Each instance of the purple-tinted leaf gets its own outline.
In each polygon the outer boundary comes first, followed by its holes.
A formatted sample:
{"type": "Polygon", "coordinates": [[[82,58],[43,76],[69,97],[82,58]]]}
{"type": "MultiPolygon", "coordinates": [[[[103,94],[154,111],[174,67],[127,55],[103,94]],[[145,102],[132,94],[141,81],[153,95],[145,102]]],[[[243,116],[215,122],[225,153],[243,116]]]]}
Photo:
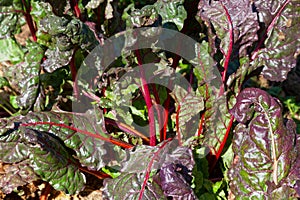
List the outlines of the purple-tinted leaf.
{"type": "Polygon", "coordinates": [[[231,113],[240,124],[237,125],[233,141],[233,150],[237,157],[229,172],[229,176],[231,181],[230,186],[233,193],[240,198],[244,197],[251,198],[261,198],[265,196],[272,199],[286,199],[295,192],[287,186],[286,181],[292,165],[297,154],[295,150],[295,140],[296,136],[295,131],[294,122],[290,121],[285,125],[283,119],[281,105],[278,100],[272,97],[262,90],[254,88],[247,88],[240,93],[236,100],[236,105],[230,111],[231,113]]]}
{"type": "Polygon", "coordinates": [[[164,142],[161,144],[154,147],[141,145],[137,146],[131,151],[127,152],[127,154],[123,162],[122,161],[122,165],[121,172],[128,172],[141,173],[145,171],[150,164],[152,169],[159,169],[163,166],[167,165],[171,163],[181,164],[185,166],[190,170],[192,170],[194,163],[194,161],[192,157],[192,153],[190,149],[186,147],[178,147],[178,142],[179,141],[175,140],[170,142],[164,142]]]}
{"type": "Polygon", "coordinates": [[[40,178],[35,174],[33,169],[32,168],[29,163],[29,160],[24,160],[24,161],[16,163],[17,164],[4,164],[3,168],[5,173],[2,174],[2,171],[0,174],[0,188],[4,193],[9,194],[10,193],[19,186],[22,186],[26,184],[36,180],[40,178]]]}
{"type": "Polygon", "coordinates": [[[208,42],[203,41],[201,44],[197,44],[195,48],[196,58],[191,62],[193,63],[195,67],[194,72],[196,77],[198,81],[198,89],[200,92],[205,98],[205,100],[209,98],[209,96],[217,96],[219,93],[220,88],[222,84],[221,79],[221,77],[217,67],[216,62],[215,62],[210,54],[212,50],[208,42]]]}
{"type": "Polygon", "coordinates": [[[239,50],[239,55],[245,55],[247,47],[252,45],[258,38],[256,33],[259,29],[257,18],[257,14],[253,11],[252,6],[252,1],[248,0],[228,0],[212,1],[200,0],[198,8],[200,17],[205,21],[207,26],[211,29],[215,30],[218,38],[221,39],[221,51],[225,53],[228,51],[229,44],[231,39],[230,32],[231,32],[230,28],[232,23],[233,39],[233,43],[239,50]],[[230,22],[228,19],[227,12],[231,20],[230,22]]]}
{"type": "MultiPolygon", "coordinates": [[[[98,170],[103,167],[109,162],[118,158],[118,156],[114,153],[113,146],[109,143],[97,138],[98,135],[104,138],[109,138],[110,135],[105,134],[105,130],[103,127],[104,120],[101,115],[98,120],[95,116],[90,116],[81,114],[77,114],[52,112],[32,112],[23,117],[11,118],[9,119],[14,122],[19,122],[21,127],[25,126],[34,130],[47,132],[60,138],[66,146],[76,152],[76,157],[82,165],[87,166],[91,170],[98,170]]],[[[0,119],[1,124],[5,129],[3,135],[8,134],[16,134],[17,129],[8,129],[13,126],[6,119],[0,119]],[[2,124],[8,123],[7,127],[2,124]]]]}
{"type": "Polygon", "coordinates": [[[160,184],[164,192],[165,196],[180,200],[192,200],[196,199],[196,197],[190,185],[190,181],[192,180],[190,173],[186,167],[182,165],[169,164],[162,168],[159,172],[161,182],[160,184]]]}
{"type": "MultiPolygon", "coordinates": [[[[292,164],[288,178],[287,183],[289,186],[294,188],[298,198],[300,197],[300,136],[298,135],[297,134],[297,139],[295,145],[297,156],[294,157],[294,160],[292,164]]],[[[295,132],[295,123],[287,123],[287,127],[290,132],[295,132]]]]}
{"type": "MultiPolygon", "coordinates": [[[[142,173],[125,173],[115,179],[105,179],[104,184],[104,188],[103,193],[104,199],[115,200],[113,199],[124,200],[134,200],[138,199],[140,195],[140,191],[144,180],[144,174],[142,173]]],[[[168,199],[164,196],[162,189],[154,182],[150,183],[149,182],[146,184],[146,188],[143,194],[143,200],[151,200],[155,199],[164,200],[168,199]]]]}
{"type": "Polygon", "coordinates": [[[143,199],[148,199],[150,194],[153,196],[157,196],[163,199],[166,199],[165,195],[176,199],[180,196],[189,197],[195,197],[190,185],[192,179],[191,172],[195,163],[193,157],[191,149],[186,147],[178,146],[178,141],[175,140],[171,141],[166,141],[159,145],[154,147],[146,146],[138,146],[127,153],[127,155],[123,162],[121,167],[122,175],[115,179],[105,181],[105,195],[111,199],[113,198],[118,199],[117,197],[137,198],[140,194],[143,195],[143,199]],[[157,172],[158,169],[160,172],[153,176],[153,180],[149,182],[150,171],[157,172]],[[176,183],[178,183],[176,191],[169,192],[174,189],[176,183]],[[171,182],[172,179],[177,181],[171,182]],[[170,169],[174,166],[174,170],[170,169]],[[170,180],[169,184],[166,183],[170,180]]]}
{"type": "Polygon", "coordinates": [[[110,145],[97,136],[104,138],[108,138],[103,127],[104,119],[101,114],[91,116],[90,114],[79,114],[47,112],[41,113],[37,112],[33,113],[31,112],[24,116],[14,117],[7,119],[0,119],[1,128],[0,145],[1,149],[0,158],[0,162],[11,163],[21,162],[28,159],[31,166],[39,177],[48,182],[55,188],[70,193],[74,193],[80,191],[84,185],[85,179],[84,175],[79,170],[80,165],[86,166],[91,170],[98,170],[103,167],[111,161],[117,161],[122,153],[122,151],[116,153],[110,145]],[[71,150],[75,151],[76,155],[72,155],[71,150]]]}
{"type": "Polygon", "coordinates": [[[66,146],[72,149],[76,152],[76,156],[79,160],[81,164],[87,167],[92,170],[98,170],[106,165],[107,163],[115,158],[112,154],[113,150],[107,151],[105,145],[105,141],[98,139],[89,135],[85,134],[81,130],[97,135],[100,135],[107,139],[110,136],[105,134],[105,130],[103,127],[104,120],[101,115],[99,119],[96,119],[96,116],[91,116],[79,114],[49,112],[47,113],[42,113],[34,112],[36,113],[31,113],[25,116],[22,121],[25,125],[27,124],[35,130],[44,131],[54,134],[62,140],[66,146]],[[75,127],[75,129],[70,129],[70,127],[75,127]],[[46,122],[43,124],[44,123],[37,124],[40,122],[46,122]],[[105,156],[108,154],[110,156],[105,156]]]}
{"type": "Polygon", "coordinates": [[[0,137],[0,146],[1,150],[0,155],[0,160],[1,162],[10,163],[17,163],[29,157],[30,152],[26,144],[24,143],[23,139],[19,133],[20,133],[20,131],[16,131],[16,133],[12,134],[11,133],[15,130],[11,129],[10,130],[0,137]]]}
{"type": "MultiPolygon", "coordinates": [[[[9,163],[20,167],[21,175],[16,170],[16,178],[8,188],[15,189],[14,187],[25,184],[37,178],[37,177],[49,182],[55,189],[61,190],[72,194],[79,191],[83,188],[85,181],[85,177],[79,170],[79,165],[67,148],[63,144],[61,140],[48,132],[36,130],[20,126],[20,124],[15,124],[14,128],[7,131],[0,138],[0,148],[1,146],[0,162],[9,163]],[[26,166],[22,165],[23,162],[26,162],[26,166]],[[19,166],[20,162],[21,166],[19,166]]],[[[10,173],[6,173],[3,177],[4,181],[6,181],[12,178],[10,173]]]]}
{"type": "MultiPolygon", "coordinates": [[[[5,71],[5,76],[9,81],[12,87],[16,89],[20,94],[17,98],[16,102],[16,106],[22,109],[27,110],[32,107],[35,102],[38,95],[40,82],[39,78],[41,67],[40,69],[40,64],[44,54],[44,50],[39,44],[28,41],[24,54],[24,59],[20,62],[13,66],[7,65],[9,66],[3,66],[3,71],[5,71]]],[[[5,48],[10,48],[8,47],[2,47],[5,48]]]]}
{"type": "Polygon", "coordinates": [[[296,60],[300,50],[300,28],[299,30],[300,22],[300,2],[297,0],[274,0],[259,0],[254,2],[255,8],[258,13],[259,22],[265,26],[261,29],[263,34],[257,47],[259,51],[254,53],[253,58],[257,58],[257,65],[264,65],[263,74],[268,80],[275,81],[282,81],[286,79],[287,74],[296,64],[296,60]]]}

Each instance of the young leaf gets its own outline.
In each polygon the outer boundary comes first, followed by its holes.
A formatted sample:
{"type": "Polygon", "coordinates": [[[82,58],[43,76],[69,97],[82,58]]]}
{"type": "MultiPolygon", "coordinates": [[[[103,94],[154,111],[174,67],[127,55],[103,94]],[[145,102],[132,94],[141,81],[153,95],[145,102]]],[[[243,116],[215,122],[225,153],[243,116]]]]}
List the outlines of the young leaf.
{"type": "MultiPolygon", "coordinates": [[[[157,2],[152,5],[149,5],[145,6],[141,9],[134,9],[133,7],[130,16],[127,20],[127,27],[134,27],[132,26],[138,27],[154,25],[158,26],[158,23],[162,23],[163,25],[168,23],[172,23],[176,25],[178,30],[182,30],[184,21],[186,19],[187,15],[187,13],[183,5],[183,1],[181,0],[172,0],[174,1],[169,0],[165,1],[161,0],[158,0],[157,2]]],[[[128,16],[123,14],[123,18],[127,18],[128,16]]]]}

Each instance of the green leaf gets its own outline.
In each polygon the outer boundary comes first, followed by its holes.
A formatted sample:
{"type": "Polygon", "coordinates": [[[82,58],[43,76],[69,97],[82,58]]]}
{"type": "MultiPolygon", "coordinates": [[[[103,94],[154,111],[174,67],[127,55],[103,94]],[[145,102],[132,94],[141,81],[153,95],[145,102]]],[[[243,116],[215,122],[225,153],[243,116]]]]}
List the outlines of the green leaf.
{"type": "Polygon", "coordinates": [[[170,0],[166,1],[160,0],[158,1],[152,5],[147,5],[140,9],[135,9],[132,4],[126,9],[131,9],[131,12],[129,16],[127,12],[124,12],[123,19],[126,19],[127,25],[127,27],[138,27],[154,25],[155,23],[156,27],[160,23],[159,15],[161,16],[162,20],[162,24],[172,23],[176,25],[178,30],[182,30],[184,21],[187,17],[187,13],[183,5],[184,0],[170,0]]]}
{"type": "Polygon", "coordinates": [[[7,61],[9,61],[13,63],[18,63],[23,60],[24,56],[24,53],[18,44],[11,38],[3,38],[5,39],[0,39],[0,62],[7,61]]]}
{"type": "Polygon", "coordinates": [[[22,17],[23,17],[21,12],[17,12],[17,10],[22,10],[22,5],[21,1],[17,0],[13,0],[7,1],[2,0],[1,2],[0,0],[0,23],[1,21],[0,28],[0,39],[7,38],[5,37],[10,37],[19,32],[22,24],[22,17]]]}
{"type": "Polygon", "coordinates": [[[23,133],[25,134],[24,139],[26,139],[26,144],[30,152],[29,157],[32,167],[37,175],[43,180],[48,182],[57,190],[63,191],[68,194],[73,194],[78,192],[82,190],[84,186],[85,182],[85,177],[83,173],[79,171],[78,165],[72,154],[62,145],[60,140],[54,137],[50,134],[48,132],[38,131],[30,129],[26,129],[23,133]]]}
{"type": "Polygon", "coordinates": [[[2,77],[0,75],[0,89],[3,89],[3,87],[8,86],[9,88],[10,85],[8,80],[6,79],[8,78],[2,77]]]}
{"type": "Polygon", "coordinates": [[[39,91],[40,77],[39,78],[41,68],[40,65],[42,59],[44,55],[44,51],[42,47],[36,43],[29,43],[27,44],[28,52],[25,57],[25,62],[18,66],[19,68],[19,72],[17,73],[21,73],[22,78],[20,79],[18,84],[21,89],[20,90],[21,95],[17,98],[18,103],[18,107],[19,107],[24,110],[28,110],[27,109],[32,107],[36,100],[39,91]]]}
{"type": "Polygon", "coordinates": [[[187,13],[185,9],[183,3],[185,2],[182,0],[167,0],[169,1],[162,0],[158,0],[154,5],[158,13],[161,15],[162,19],[162,23],[165,24],[169,22],[174,23],[177,27],[179,31],[183,28],[184,21],[187,17],[187,13]]]}

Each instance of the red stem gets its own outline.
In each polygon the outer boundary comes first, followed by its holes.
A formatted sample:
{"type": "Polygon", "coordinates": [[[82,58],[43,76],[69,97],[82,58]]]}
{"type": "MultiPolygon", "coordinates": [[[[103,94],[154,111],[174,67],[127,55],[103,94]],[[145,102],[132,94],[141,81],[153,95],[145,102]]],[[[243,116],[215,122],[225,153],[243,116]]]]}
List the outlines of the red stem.
{"type": "Polygon", "coordinates": [[[72,80],[74,83],[73,90],[73,94],[76,99],[78,99],[79,91],[76,79],[77,73],[77,71],[75,61],[75,56],[77,49],[78,48],[75,48],[70,62],[69,65],[70,65],[70,69],[72,78],[72,80]]]}
{"type": "Polygon", "coordinates": [[[25,8],[25,14],[24,12],[25,19],[29,27],[29,29],[33,38],[33,41],[36,42],[37,40],[36,31],[34,23],[32,19],[32,17],[30,13],[30,5],[26,5],[26,4],[25,0],[22,0],[22,3],[25,8]]]}
{"type": "Polygon", "coordinates": [[[169,94],[168,92],[167,98],[164,104],[164,108],[165,114],[164,113],[165,119],[163,129],[163,140],[160,141],[166,140],[167,136],[166,131],[167,133],[167,127],[169,115],[169,111],[170,101],[171,99],[169,94]]]}
{"type": "MultiPolygon", "coordinates": [[[[169,109],[171,100],[170,95],[168,90],[167,98],[164,104],[165,112],[165,120],[163,130],[163,140],[166,140],[167,138],[167,128],[169,117],[169,109]]],[[[178,65],[179,61],[181,57],[177,55],[175,55],[174,59],[173,57],[173,62],[171,67],[175,70],[178,65]]],[[[172,85],[172,81],[170,80],[168,84],[168,86],[170,86],[172,85]]],[[[167,87],[169,88],[171,87],[167,87]]]]}
{"type": "Polygon", "coordinates": [[[178,105],[176,115],[176,128],[178,141],[180,146],[182,146],[181,137],[180,129],[179,124],[179,117],[180,109],[180,105],[178,105]]]}
{"type": "Polygon", "coordinates": [[[98,134],[100,133],[93,133],[70,126],[63,124],[61,124],[53,122],[36,122],[32,123],[23,123],[19,126],[25,126],[23,127],[29,126],[46,125],[56,126],[69,129],[74,131],[80,133],[87,135],[94,138],[97,138],[104,141],[109,142],[111,143],[127,149],[133,147],[133,145],[123,142],[111,137],[109,138],[104,137],[100,135],[98,134]]]}
{"type": "Polygon", "coordinates": [[[119,129],[130,134],[135,135],[143,139],[143,141],[147,144],[151,143],[150,142],[148,138],[143,134],[123,123],[116,121],[112,119],[108,118],[105,117],[105,123],[118,127],[119,129]]]}
{"type": "Polygon", "coordinates": [[[93,171],[86,168],[87,167],[78,166],[80,171],[82,171],[90,174],[98,178],[99,179],[112,178],[111,176],[103,172],[99,171],[93,171]]]}
{"type": "Polygon", "coordinates": [[[143,68],[142,65],[142,59],[139,50],[135,50],[135,51],[137,58],[140,71],[140,75],[142,83],[142,93],[146,103],[146,105],[148,112],[149,123],[150,141],[150,146],[155,146],[156,144],[156,136],[155,123],[155,119],[153,109],[151,109],[152,107],[152,103],[150,94],[146,79],[145,73],[143,68]]]}
{"type": "MultiPolygon", "coordinates": [[[[158,122],[160,134],[160,141],[163,141],[164,129],[164,123],[163,119],[161,115],[162,114],[158,108],[159,107],[156,107],[155,106],[156,110],[158,117],[158,122]]],[[[156,105],[160,105],[160,100],[158,92],[156,88],[156,85],[154,84],[152,85],[152,89],[155,99],[156,105]]]]}
{"type": "Polygon", "coordinates": [[[203,125],[205,118],[205,112],[203,112],[201,116],[201,118],[199,124],[198,132],[197,136],[200,137],[200,136],[203,132],[203,125]]]}
{"type": "Polygon", "coordinates": [[[226,77],[227,72],[229,63],[230,62],[230,58],[232,53],[232,49],[234,41],[233,26],[231,18],[229,13],[226,7],[221,3],[222,6],[225,11],[226,16],[228,21],[229,29],[229,44],[227,53],[225,58],[224,65],[224,70],[222,76],[222,80],[223,84],[222,84],[220,89],[219,96],[221,96],[224,92],[225,83],[226,77]]]}
{"type": "Polygon", "coordinates": [[[222,152],[225,145],[231,129],[233,122],[234,118],[235,117],[231,116],[230,121],[226,129],[226,132],[223,139],[221,144],[211,164],[210,169],[210,171],[211,173],[214,168],[217,162],[220,157],[222,152]]]}
{"type": "Polygon", "coordinates": [[[143,198],[143,196],[145,188],[150,176],[152,166],[154,162],[155,159],[156,161],[156,158],[159,154],[162,149],[171,141],[170,137],[154,154],[150,161],[148,166],[146,170],[145,178],[144,179],[143,184],[140,191],[138,200],[142,200],[143,198]]]}
{"type": "Polygon", "coordinates": [[[79,19],[81,19],[81,12],[78,5],[78,0],[71,0],[70,2],[71,6],[73,9],[75,16],[79,19]]]}

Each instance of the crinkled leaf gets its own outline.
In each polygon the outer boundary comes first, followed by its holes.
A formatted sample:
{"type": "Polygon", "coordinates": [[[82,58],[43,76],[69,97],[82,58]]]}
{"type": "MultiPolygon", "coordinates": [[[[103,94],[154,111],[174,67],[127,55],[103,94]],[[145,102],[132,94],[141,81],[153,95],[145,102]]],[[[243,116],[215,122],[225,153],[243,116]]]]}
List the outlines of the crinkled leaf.
{"type": "MultiPolygon", "coordinates": [[[[7,130],[0,138],[0,145],[2,150],[0,156],[0,161],[6,163],[11,163],[13,166],[20,167],[19,171],[14,172],[16,177],[8,186],[0,186],[5,188],[12,189],[20,185],[23,185],[30,182],[34,179],[40,178],[50,183],[55,189],[64,191],[72,194],[79,191],[83,188],[85,181],[85,177],[79,170],[77,162],[69,150],[65,147],[60,139],[48,132],[36,130],[24,127],[20,127],[20,124],[14,123],[15,128],[7,130]],[[21,163],[26,163],[26,167],[25,165],[21,163]]],[[[2,181],[10,180],[12,175],[11,173],[5,173],[2,181]]],[[[1,124],[6,122],[1,120],[1,124]]]]}
{"type": "Polygon", "coordinates": [[[160,184],[164,193],[168,198],[172,197],[173,199],[184,200],[192,200],[196,199],[196,197],[190,185],[192,178],[189,173],[190,173],[188,169],[185,166],[181,165],[175,165],[174,163],[165,166],[159,171],[160,179],[160,184]]]}
{"type": "MultiPolygon", "coordinates": [[[[144,178],[144,174],[138,173],[125,173],[115,179],[111,179],[109,180],[105,179],[103,193],[104,199],[108,199],[113,200],[113,199],[124,200],[135,200],[139,198],[140,194],[141,187],[143,183],[144,178]]],[[[164,195],[162,189],[154,182],[146,184],[146,188],[143,194],[143,199],[148,200],[157,199],[161,200],[165,200],[167,199],[164,195]]]]}
{"type": "Polygon", "coordinates": [[[237,159],[232,166],[229,173],[231,191],[239,198],[261,198],[266,197],[272,199],[286,199],[295,192],[287,186],[286,179],[296,156],[295,146],[295,130],[294,122],[290,121],[285,125],[283,119],[281,106],[278,100],[272,97],[262,90],[253,88],[244,89],[238,96],[236,105],[230,111],[231,113],[240,124],[236,127],[233,142],[233,152],[237,155],[237,159]]]}
{"type": "Polygon", "coordinates": [[[47,43],[48,48],[46,52],[47,59],[42,64],[46,71],[51,72],[68,64],[72,58],[74,49],[78,46],[85,50],[89,52],[93,50],[99,43],[96,38],[92,30],[86,25],[78,19],[74,19],[65,17],[61,17],[57,16],[53,13],[52,8],[49,3],[33,3],[31,13],[38,22],[38,29],[41,34],[37,34],[39,41],[43,43],[47,43]]]}
{"type": "MultiPolygon", "coordinates": [[[[108,138],[110,136],[105,134],[103,127],[104,120],[100,115],[99,119],[95,119],[97,116],[93,116],[78,114],[65,113],[51,112],[32,112],[23,117],[10,118],[11,121],[16,122],[20,122],[22,127],[23,126],[39,131],[44,131],[52,134],[60,138],[66,146],[76,152],[76,157],[82,165],[86,166],[92,170],[98,170],[112,160],[115,159],[113,152],[113,147],[101,140],[93,137],[93,134],[108,138]],[[111,156],[106,156],[108,154],[111,156]]],[[[7,133],[12,134],[12,137],[17,137],[13,135],[17,133],[18,129],[16,130],[8,128],[14,126],[5,119],[1,119],[1,124],[7,123],[3,130],[3,138],[7,133]]]]}
{"type": "Polygon", "coordinates": [[[30,165],[29,160],[24,160],[24,161],[14,164],[4,165],[3,167],[5,174],[0,173],[0,187],[1,191],[7,194],[11,193],[11,192],[19,186],[22,186],[26,184],[36,180],[40,178],[35,174],[33,169],[30,165]]]}
{"type": "Polygon", "coordinates": [[[21,27],[21,23],[22,13],[16,11],[18,10],[22,10],[22,6],[20,1],[16,0],[12,0],[14,1],[1,1],[0,4],[0,23],[1,21],[0,28],[0,37],[1,39],[5,37],[14,35],[15,34],[19,31],[21,27]]]}
{"type": "Polygon", "coordinates": [[[186,19],[187,15],[187,13],[183,5],[183,1],[181,0],[172,0],[164,1],[160,0],[153,4],[154,5],[149,5],[145,6],[141,9],[135,9],[131,6],[127,9],[131,8],[131,11],[130,16],[124,15],[123,14],[123,18],[127,18],[127,26],[133,26],[138,27],[154,25],[159,25],[158,23],[166,24],[169,23],[174,23],[177,27],[178,30],[182,30],[184,21],[186,19]]]}
{"type": "Polygon", "coordinates": [[[205,21],[207,26],[211,29],[215,30],[217,36],[221,41],[221,48],[222,52],[227,53],[230,41],[230,25],[232,22],[233,32],[233,43],[239,51],[239,55],[244,55],[248,52],[245,51],[247,47],[251,46],[258,38],[256,33],[259,29],[259,25],[257,19],[257,14],[253,10],[252,5],[252,1],[248,0],[231,0],[209,1],[201,0],[198,7],[200,17],[205,21]],[[231,21],[228,20],[227,11],[231,21]]]}
{"type": "Polygon", "coordinates": [[[226,102],[226,96],[224,95],[219,96],[220,88],[222,84],[220,75],[215,62],[210,54],[211,49],[205,41],[195,47],[196,55],[199,55],[192,62],[196,64],[195,71],[195,75],[198,81],[198,89],[200,93],[204,98],[205,106],[204,114],[201,120],[203,126],[201,126],[201,130],[198,130],[200,133],[205,135],[204,141],[204,145],[208,146],[211,150],[212,155],[216,155],[220,156],[221,150],[220,148],[225,137],[226,136],[227,128],[230,123],[230,116],[228,113],[226,102]]]}
{"type": "Polygon", "coordinates": [[[210,54],[211,50],[212,51],[210,46],[208,42],[204,41],[200,44],[198,42],[194,48],[195,48],[196,59],[194,59],[190,62],[195,66],[194,72],[196,77],[198,81],[198,89],[201,94],[206,100],[210,97],[208,96],[214,96],[218,95],[222,82],[221,81],[221,77],[218,70],[216,63],[210,54]]]}
{"type": "Polygon", "coordinates": [[[11,38],[3,38],[5,39],[0,39],[0,62],[7,61],[9,61],[13,63],[17,63],[23,60],[24,54],[24,53],[18,44],[11,38]]]}
{"type": "Polygon", "coordinates": [[[192,154],[191,150],[186,147],[178,147],[178,141],[175,140],[171,142],[164,142],[161,144],[154,147],[141,145],[137,146],[131,151],[127,152],[126,158],[122,163],[121,172],[129,172],[140,173],[144,172],[147,167],[151,162],[151,169],[158,169],[165,165],[172,163],[181,164],[185,166],[190,170],[193,168],[194,162],[192,158],[192,154]],[[159,151],[159,154],[154,153],[159,151]]]}
{"type": "Polygon", "coordinates": [[[104,125],[104,119],[99,112],[97,116],[86,113],[85,115],[81,114],[46,112],[31,112],[24,116],[14,117],[6,119],[0,119],[1,128],[0,145],[2,150],[0,154],[0,162],[14,163],[29,159],[30,166],[34,169],[35,173],[44,180],[49,181],[53,187],[59,190],[63,190],[68,193],[74,193],[81,190],[85,181],[83,174],[78,170],[80,165],[86,166],[91,170],[98,170],[113,161],[118,161],[120,155],[122,155],[122,151],[115,153],[113,146],[104,142],[104,141],[95,137],[100,134],[103,138],[109,138],[110,136],[105,134],[104,125]],[[72,155],[73,150],[76,155],[72,155]]]}
{"type": "Polygon", "coordinates": [[[257,46],[261,48],[258,52],[256,64],[264,66],[262,74],[269,80],[274,81],[282,81],[286,79],[288,73],[296,64],[296,60],[300,52],[300,2],[297,0],[289,0],[283,1],[279,0],[271,1],[272,0],[263,1],[259,0],[254,2],[258,15],[259,21],[264,24],[263,34],[266,34],[266,39],[263,35],[260,42],[264,42],[264,46],[257,46]]]}
{"type": "Polygon", "coordinates": [[[178,30],[181,30],[183,27],[184,20],[186,19],[187,15],[187,13],[183,5],[184,1],[182,0],[167,0],[169,1],[162,0],[158,0],[154,5],[156,9],[161,16],[162,18],[162,23],[165,24],[168,22],[172,22],[173,23],[177,26],[178,30]]]}
{"type": "Polygon", "coordinates": [[[181,87],[176,85],[173,90],[171,94],[175,100],[176,102],[176,107],[177,117],[178,121],[179,133],[184,141],[185,141],[190,137],[196,133],[198,127],[193,124],[197,124],[200,118],[200,112],[204,109],[204,105],[203,98],[196,94],[192,91],[187,91],[182,88],[181,87]]]}
{"type": "MultiPolygon", "coordinates": [[[[300,144],[300,138],[298,134],[295,146],[296,148],[297,155],[295,158],[293,163],[292,164],[288,178],[288,184],[294,188],[298,198],[299,196],[300,198],[300,144]]],[[[295,130],[295,124],[293,123],[288,123],[287,126],[288,130],[293,131],[295,130]]]]}
{"type": "Polygon", "coordinates": [[[121,164],[122,175],[115,179],[111,180],[106,180],[104,184],[105,184],[104,192],[107,198],[112,199],[112,198],[123,199],[131,198],[135,199],[139,196],[142,188],[142,185],[146,183],[144,192],[143,193],[143,198],[148,199],[151,197],[155,199],[164,199],[168,196],[176,198],[183,197],[195,197],[190,185],[192,179],[191,172],[195,163],[193,158],[191,149],[186,147],[178,146],[178,141],[174,140],[172,141],[166,141],[161,144],[154,147],[148,146],[138,146],[127,152],[127,155],[121,164]],[[145,172],[156,171],[160,169],[160,172],[154,176],[152,181],[149,182],[145,172]]]}
{"type": "MultiPolygon", "coordinates": [[[[24,142],[23,144],[23,139],[19,131],[12,129],[5,129],[7,130],[2,132],[5,134],[1,136],[0,139],[1,143],[0,144],[1,149],[0,158],[1,162],[10,163],[16,163],[20,162],[24,160],[29,157],[30,152],[26,144],[24,142]]],[[[19,125],[17,124],[12,124],[14,123],[10,124],[10,125],[18,127],[19,125]]],[[[0,121],[3,123],[3,120],[0,121]]]]}
{"type": "Polygon", "coordinates": [[[25,60],[25,62],[18,66],[21,68],[18,73],[21,73],[23,77],[21,81],[20,79],[19,86],[21,88],[20,92],[21,94],[17,99],[18,103],[18,107],[19,107],[25,110],[29,108],[34,104],[36,99],[38,95],[39,82],[40,68],[40,63],[44,55],[44,50],[36,43],[31,43],[27,45],[29,51],[26,55],[25,60]]]}
{"type": "Polygon", "coordinates": [[[25,53],[24,59],[20,62],[13,66],[9,65],[5,65],[1,66],[3,71],[5,72],[5,76],[9,81],[12,87],[13,88],[20,93],[15,102],[17,107],[22,109],[27,110],[33,106],[38,95],[39,91],[39,78],[41,67],[40,69],[40,64],[44,54],[44,50],[39,44],[28,41],[26,48],[24,51],[25,53]]]}
{"type": "Polygon", "coordinates": [[[217,156],[217,158],[221,155],[222,151],[221,145],[225,145],[224,144],[226,141],[225,137],[228,137],[229,132],[228,127],[230,128],[230,125],[232,121],[230,114],[228,113],[228,109],[226,103],[226,97],[227,96],[223,95],[211,101],[208,101],[204,118],[205,118],[205,125],[204,129],[206,129],[204,133],[205,136],[204,141],[204,145],[208,146],[211,150],[211,154],[214,156],[217,156]]]}
{"type": "Polygon", "coordinates": [[[23,139],[25,139],[25,143],[30,152],[29,157],[30,161],[30,165],[38,176],[45,181],[49,182],[56,190],[64,191],[68,194],[73,194],[83,189],[85,182],[85,177],[83,173],[79,171],[79,167],[77,162],[73,156],[61,142],[60,140],[47,132],[41,131],[25,128],[24,133],[23,139]]]}

